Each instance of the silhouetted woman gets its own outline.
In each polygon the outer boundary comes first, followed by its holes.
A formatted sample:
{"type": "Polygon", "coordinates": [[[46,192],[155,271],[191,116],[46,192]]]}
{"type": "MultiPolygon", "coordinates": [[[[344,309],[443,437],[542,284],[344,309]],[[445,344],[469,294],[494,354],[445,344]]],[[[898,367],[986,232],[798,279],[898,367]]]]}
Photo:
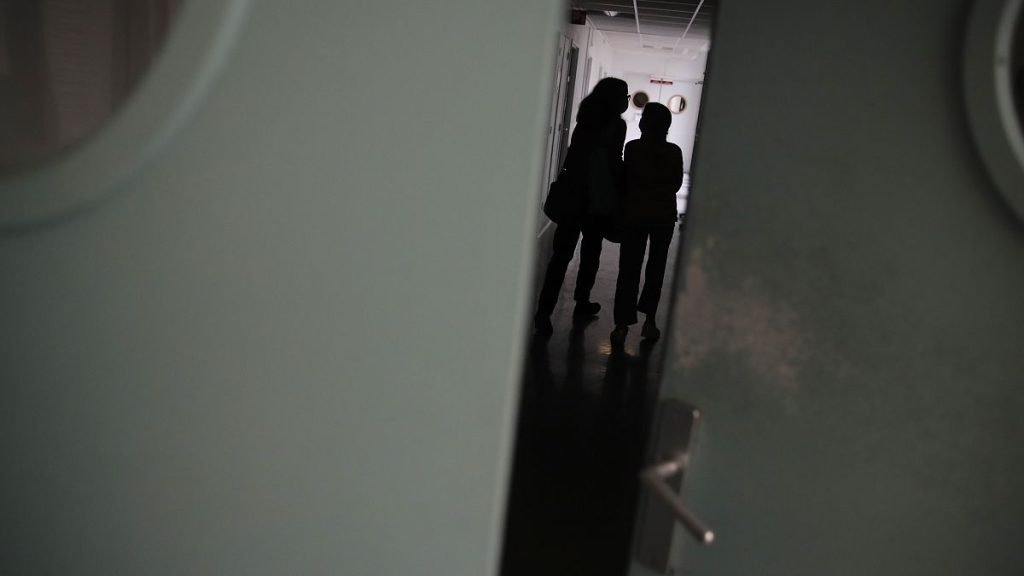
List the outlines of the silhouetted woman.
{"type": "Polygon", "coordinates": [[[669,109],[659,103],[650,103],[645,106],[640,122],[641,138],[628,143],[624,149],[625,189],[622,199],[622,228],[614,311],[615,328],[611,334],[611,342],[621,345],[625,340],[629,326],[638,322],[637,311],[645,313],[645,322],[641,334],[645,339],[657,339],[660,335],[655,319],[664,279],[668,251],[677,217],[676,206],[676,194],[683,181],[683,166],[682,153],[679,147],[665,140],[672,119],[669,109]],[[642,294],[638,298],[641,270],[648,244],[650,248],[642,294]]]}
{"type": "Polygon", "coordinates": [[[580,104],[576,124],[560,178],[569,178],[573,199],[570,214],[562,218],[554,233],[553,250],[546,272],[535,316],[535,329],[540,335],[552,332],[550,317],[556,305],[566,272],[581,236],[580,260],[574,295],[576,303],[573,315],[574,319],[593,317],[600,309],[600,304],[590,301],[590,294],[596,279],[602,246],[602,233],[616,207],[617,197],[622,185],[622,148],[625,140],[626,126],[620,115],[628,107],[628,85],[618,78],[605,78],[598,82],[591,93],[580,104]]]}

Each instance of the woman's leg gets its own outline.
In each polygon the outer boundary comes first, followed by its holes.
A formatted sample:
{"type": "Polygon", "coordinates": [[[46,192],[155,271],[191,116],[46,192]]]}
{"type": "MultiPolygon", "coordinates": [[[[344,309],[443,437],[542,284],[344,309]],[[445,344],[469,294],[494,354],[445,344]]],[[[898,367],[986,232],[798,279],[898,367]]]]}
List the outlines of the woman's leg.
{"type": "Polygon", "coordinates": [[[582,232],[582,240],[580,250],[580,261],[574,294],[574,300],[578,303],[589,303],[592,289],[595,283],[599,267],[603,241],[603,237],[598,229],[585,227],[582,232]]]}
{"type": "Polygon", "coordinates": [[[571,223],[557,225],[554,234],[552,253],[548,264],[538,302],[535,318],[548,318],[554,310],[564,279],[567,268],[575,252],[577,243],[581,232],[579,226],[571,223]]]}

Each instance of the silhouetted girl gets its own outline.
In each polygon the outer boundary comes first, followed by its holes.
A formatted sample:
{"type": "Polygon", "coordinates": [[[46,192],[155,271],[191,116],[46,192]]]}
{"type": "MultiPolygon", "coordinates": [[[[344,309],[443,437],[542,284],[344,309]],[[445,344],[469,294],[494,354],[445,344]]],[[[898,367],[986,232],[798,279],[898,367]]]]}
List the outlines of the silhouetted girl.
{"type": "Polygon", "coordinates": [[[664,279],[668,251],[677,217],[676,208],[676,194],[683,181],[683,166],[682,153],[679,147],[665,140],[671,121],[671,113],[664,105],[649,102],[645,107],[640,121],[641,137],[626,144],[624,158],[626,183],[622,203],[622,230],[614,310],[615,329],[611,333],[611,342],[621,345],[625,340],[629,326],[636,323],[638,310],[646,315],[642,333],[643,338],[656,339],[661,335],[654,321],[664,279]],[[643,290],[638,299],[641,270],[648,243],[650,247],[643,290]]]}
{"type": "Polygon", "coordinates": [[[628,107],[628,85],[618,78],[605,78],[598,82],[591,93],[581,102],[577,117],[577,122],[559,179],[568,178],[571,183],[573,199],[571,213],[559,222],[554,233],[553,250],[546,272],[535,316],[535,328],[539,334],[549,334],[552,329],[550,316],[554,310],[566,271],[582,234],[579,266],[574,295],[576,303],[573,315],[574,319],[595,316],[600,309],[600,304],[588,301],[598,270],[602,245],[602,234],[614,210],[622,183],[622,148],[625,140],[626,126],[620,115],[628,107]]]}

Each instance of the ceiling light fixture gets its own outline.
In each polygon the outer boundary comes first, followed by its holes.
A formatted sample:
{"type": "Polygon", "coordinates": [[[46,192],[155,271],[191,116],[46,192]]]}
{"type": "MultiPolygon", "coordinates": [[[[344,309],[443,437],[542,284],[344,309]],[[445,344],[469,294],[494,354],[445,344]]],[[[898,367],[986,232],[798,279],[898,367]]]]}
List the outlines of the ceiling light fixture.
{"type": "Polygon", "coordinates": [[[604,11],[605,14],[610,17],[616,17],[619,13],[620,12],[614,11],[604,11]]]}

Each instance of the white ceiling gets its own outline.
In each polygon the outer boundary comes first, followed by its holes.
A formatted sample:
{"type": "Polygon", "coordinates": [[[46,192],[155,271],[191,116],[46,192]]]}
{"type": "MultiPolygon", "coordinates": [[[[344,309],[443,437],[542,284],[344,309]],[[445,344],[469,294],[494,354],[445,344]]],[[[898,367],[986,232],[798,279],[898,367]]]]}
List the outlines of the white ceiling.
{"type": "Polygon", "coordinates": [[[679,36],[647,35],[648,34],[638,35],[634,32],[619,32],[602,30],[602,34],[612,47],[617,51],[647,54],[655,54],[690,60],[696,60],[703,52],[707,52],[710,47],[710,40],[692,38],[688,35],[684,40],[679,36]]]}
{"type": "Polygon", "coordinates": [[[653,53],[684,58],[694,58],[696,52],[707,51],[710,45],[711,23],[718,0],[571,0],[572,9],[587,11],[588,17],[596,28],[601,31],[615,49],[630,52],[653,53]],[[618,13],[611,17],[608,12],[618,13]]]}

